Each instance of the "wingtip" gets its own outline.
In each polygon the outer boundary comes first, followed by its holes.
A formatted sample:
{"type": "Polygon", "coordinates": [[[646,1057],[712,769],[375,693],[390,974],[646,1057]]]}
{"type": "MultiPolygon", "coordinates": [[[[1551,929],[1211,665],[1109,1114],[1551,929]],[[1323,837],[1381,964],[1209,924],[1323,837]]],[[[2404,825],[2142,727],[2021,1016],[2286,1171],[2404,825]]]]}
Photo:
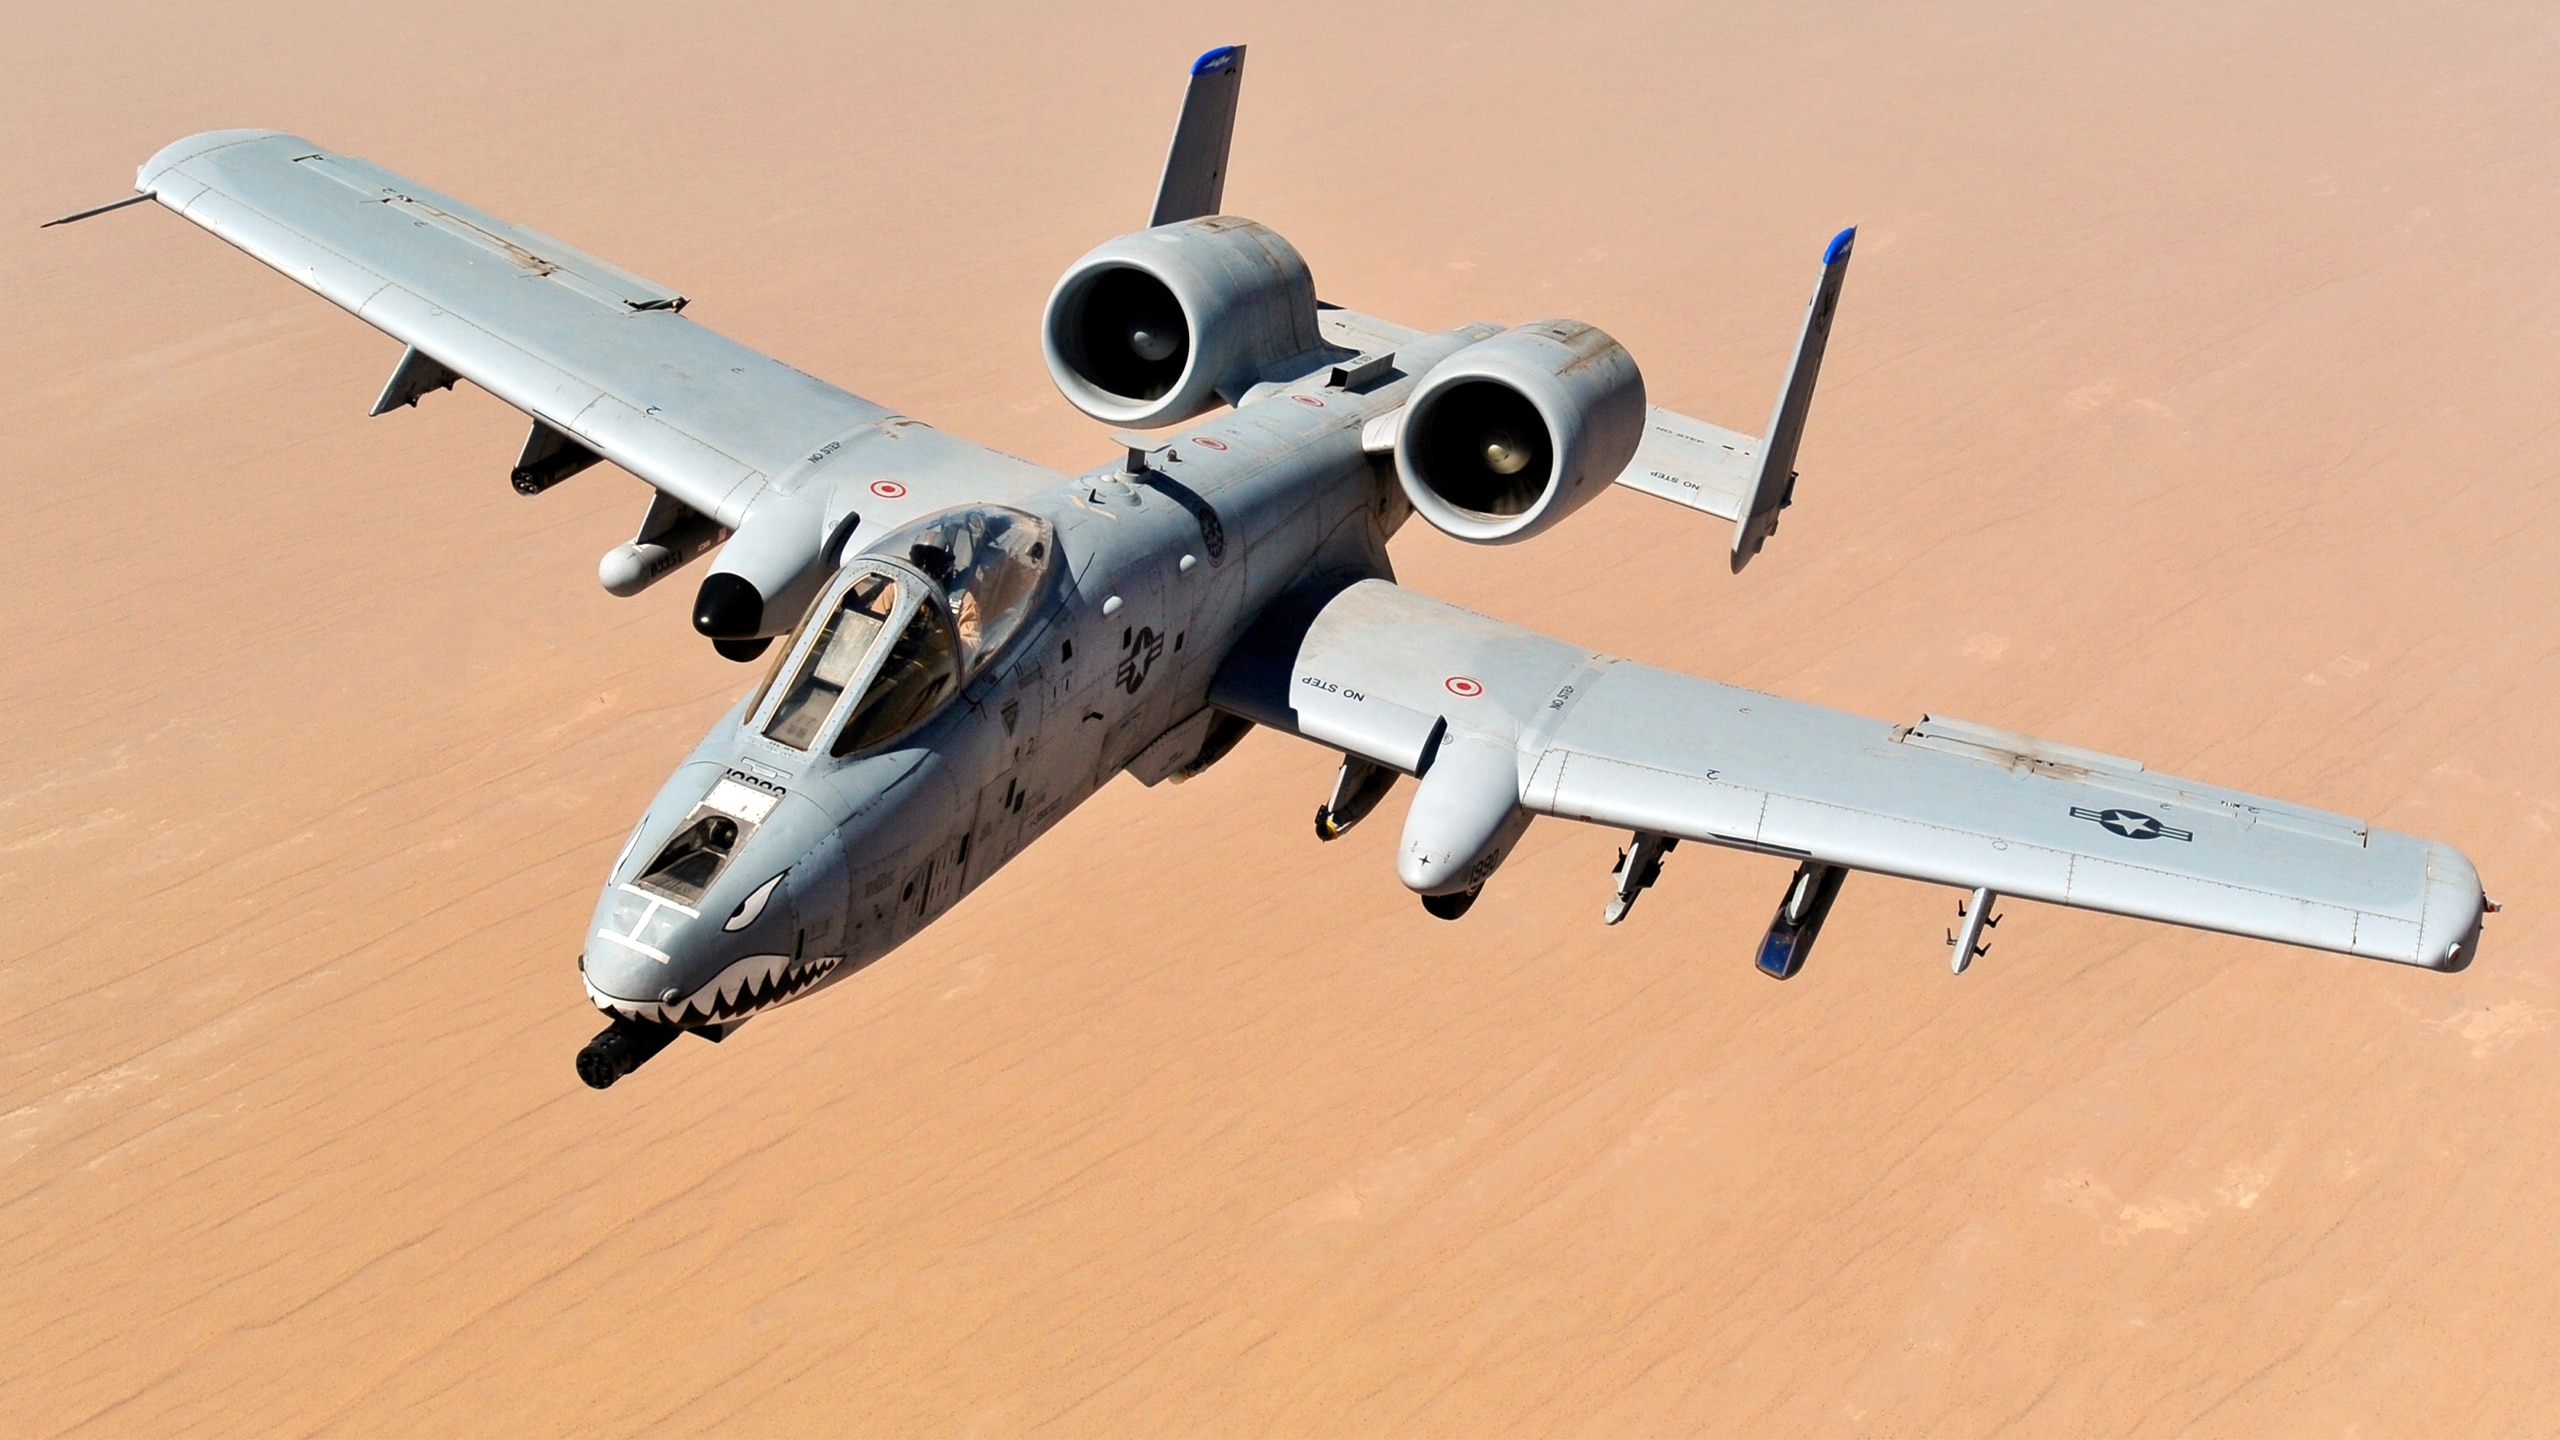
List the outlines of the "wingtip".
{"type": "Polygon", "coordinates": [[[1828,265],[1835,264],[1849,257],[1856,234],[1856,227],[1852,226],[1842,230],[1829,242],[1823,257],[1823,264],[1828,265]]]}
{"type": "Polygon", "coordinates": [[[1223,73],[1240,65],[1244,56],[1245,45],[1221,45],[1204,53],[1195,62],[1191,69],[1191,76],[1198,77],[1223,73]]]}

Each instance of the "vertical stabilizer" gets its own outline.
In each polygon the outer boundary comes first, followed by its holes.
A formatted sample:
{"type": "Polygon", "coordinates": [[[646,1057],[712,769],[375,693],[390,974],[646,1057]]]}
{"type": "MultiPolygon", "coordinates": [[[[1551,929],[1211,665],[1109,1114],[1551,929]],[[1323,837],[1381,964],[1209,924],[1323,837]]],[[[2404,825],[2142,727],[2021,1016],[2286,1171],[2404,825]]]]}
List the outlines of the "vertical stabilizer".
{"type": "Polygon", "coordinates": [[[1795,474],[1795,459],[1855,235],[1853,226],[1836,235],[1825,250],[1822,274],[1810,303],[1796,352],[1761,448],[1761,465],[1753,491],[1737,521],[1732,543],[1731,568],[1738,573],[1759,550],[1776,525],[1779,511],[1789,502],[1795,474]]]}
{"type": "Polygon", "coordinates": [[[1242,44],[1208,50],[1193,64],[1190,84],[1168,155],[1150,227],[1219,213],[1246,49],[1242,44]]]}

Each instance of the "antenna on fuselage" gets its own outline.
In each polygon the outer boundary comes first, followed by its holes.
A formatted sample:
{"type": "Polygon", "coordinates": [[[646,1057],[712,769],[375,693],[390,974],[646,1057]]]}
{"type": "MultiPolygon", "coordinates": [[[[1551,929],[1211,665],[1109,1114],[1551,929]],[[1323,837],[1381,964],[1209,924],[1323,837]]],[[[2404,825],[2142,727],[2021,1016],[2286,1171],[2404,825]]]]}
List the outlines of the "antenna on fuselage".
{"type": "Polygon", "coordinates": [[[1220,213],[1224,184],[1246,50],[1244,45],[1226,45],[1207,51],[1193,64],[1190,83],[1167,159],[1149,226],[1158,226],[1220,213]]]}

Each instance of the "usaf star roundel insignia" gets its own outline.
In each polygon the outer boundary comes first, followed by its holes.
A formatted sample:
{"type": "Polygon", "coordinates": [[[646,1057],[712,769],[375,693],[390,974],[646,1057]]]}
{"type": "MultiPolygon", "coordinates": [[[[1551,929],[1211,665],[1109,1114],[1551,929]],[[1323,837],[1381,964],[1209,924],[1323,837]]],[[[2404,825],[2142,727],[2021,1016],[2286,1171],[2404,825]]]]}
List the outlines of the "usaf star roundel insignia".
{"type": "Polygon", "coordinates": [[[2069,811],[2073,818],[2094,822],[2111,833],[2124,838],[2144,841],[2165,838],[2186,842],[2193,841],[2193,832],[2163,825],[2158,819],[2142,812],[2118,808],[2110,808],[2103,811],[2074,807],[2069,811]]]}

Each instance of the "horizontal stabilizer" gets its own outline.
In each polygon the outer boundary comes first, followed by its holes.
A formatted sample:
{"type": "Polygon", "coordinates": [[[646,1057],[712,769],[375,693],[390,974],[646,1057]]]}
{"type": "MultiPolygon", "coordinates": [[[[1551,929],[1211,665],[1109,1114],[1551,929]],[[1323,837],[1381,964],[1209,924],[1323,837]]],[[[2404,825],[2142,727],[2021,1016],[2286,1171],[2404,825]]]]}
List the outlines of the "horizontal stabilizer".
{"type": "Polygon", "coordinates": [[[1220,213],[1246,47],[1233,44],[1208,51],[1193,64],[1190,84],[1165,166],[1150,225],[1159,226],[1220,213]]]}
{"type": "Polygon", "coordinates": [[[1646,428],[1634,457],[1616,483],[1732,522],[1745,514],[1758,477],[1758,439],[1656,406],[1648,406],[1646,428]]]}

